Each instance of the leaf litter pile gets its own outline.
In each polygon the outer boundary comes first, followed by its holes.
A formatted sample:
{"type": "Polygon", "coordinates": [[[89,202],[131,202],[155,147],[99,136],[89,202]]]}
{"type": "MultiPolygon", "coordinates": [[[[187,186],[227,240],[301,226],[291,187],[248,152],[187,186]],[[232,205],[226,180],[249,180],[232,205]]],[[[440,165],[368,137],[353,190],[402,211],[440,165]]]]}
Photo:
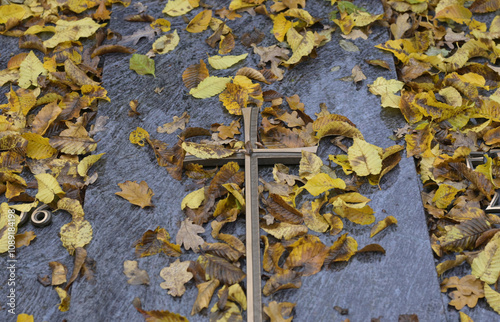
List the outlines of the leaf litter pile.
{"type": "MultiPolygon", "coordinates": [[[[144,5],[135,2],[137,14],[126,17],[127,22],[148,22],[146,27],[126,36],[106,28],[112,4],[131,5],[126,1],[93,1],[43,2],[28,0],[21,4],[13,3],[0,5],[0,34],[19,38],[19,47],[26,50],[10,58],[6,69],[0,70],[0,85],[12,86],[2,107],[0,143],[2,163],[0,188],[10,202],[1,204],[0,252],[8,252],[7,215],[9,207],[24,213],[43,205],[68,212],[73,218],[59,230],[62,243],[76,263],[68,280],[66,266],[50,261],[51,276],[39,281],[54,287],[61,300],[60,311],[70,310],[70,286],[81,274],[92,279],[92,266],[84,247],[92,240],[92,228],[82,209],[84,189],[98,178],[88,171],[103,155],[88,155],[97,148],[93,135],[104,129],[106,119],[96,117],[98,100],[110,100],[100,84],[101,73],[100,56],[110,53],[132,54],[129,67],[143,77],[156,77],[154,57],[174,51],[182,41],[169,22],[193,11],[197,14],[185,21],[188,33],[206,33],[206,50],[213,53],[179,73],[190,95],[200,100],[218,95],[220,106],[235,117],[229,125],[215,124],[209,129],[188,127],[190,116],[185,113],[158,127],[157,132],[171,134],[181,130],[176,145],[169,147],[142,128],[131,129],[130,143],[152,148],[159,164],[177,181],[188,177],[202,186],[180,201],[185,216],[174,242],[164,228],[149,229],[134,245],[137,258],[160,254],[177,258],[161,270],[162,286],[173,297],[183,296],[188,281],[193,280],[199,292],[191,312],[192,316],[207,308],[212,321],[241,320],[247,302],[242,286],[245,245],[240,238],[223,232],[223,228],[234,225],[245,209],[243,170],[234,161],[216,169],[183,163],[186,155],[216,159],[251,150],[241,139],[241,108],[253,106],[260,108],[259,145],[269,148],[316,146],[322,138],[331,136],[344,153],[329,156],[327,165],[315,153],[303,152],[297,174],[282,164],[274,164],[271,183],[262,179],[259,194],[263,248],[264,296],[307,283],[307,277],[336,262],[348,261],[358,252],[386,252],[378,243],[361,246],[342,229],[345,220],[361,225],[372,225],[370,237],[398,221],[391,215],[377,223],[368,199],[357,191],[362,184],[379,185],[382,178],[399,163],[404,146],[396,145],[383,149],[367,142],[358,128],[347,117],[330,113],[324,104],[313,120],[297,95],[287,97],[265,86],[282,80],[287,69],[317,56],[316,49],[331,40],[331,33],[339,28],[345,39],[367,38],[374,23],[388,27],[392,39],[375,47],[393,54],[397,63],[399,80],[378,79],[368,87],[373,94],[380,96],[383,108],[399,108],[409,125],[396,131],[393,139],[406,141],[406,155],[415,157],[424,186],[423,201],[427,212],[433,249],[437,257],[446,259],[436,267],[439,274],[467,262],[471,267],[470,275],[443,279],[442,292],[452,288],[450,305],[459,310],[466,305],[473,308],[483,296],[491,307],[500,313],[500,294],[495,290],[500,271],[500,237],[497,233],[500,217],[483,212],[499,184],[500,156],[493,153],[485,157],[486,162],[471,169],[465,163],[471,151],[488,152],[500,145],[500,69],[494,66],[500,50],[496,42],[500,35],[500,17],[484,24],[477,16],[500,9],[499,1],[381,1],[385,14],[373,15],[349,1],[330,1],[321,20],[308,13],[305,0],[274,1],[234,0],[227,7],[213,8],[197,0],[169,0],[162,12],[149,13],[144,5]],[[258,31],[234,36],[230,22],[247,14],[267,16],[276,44],[268,47],[259,46],[265,35],[258,31]],[[207,64],[214,70],[224,70],[236,64],[244,65],[249,54],[260,57],[258,68],[242,67],[233,75],[211,76],[207,64]],[[134,47],[142,37],[154,43],[146,55],[135,54],[134,47]],[[231,54],[237,40],[250,49],[245,54],[231,54]],[[340,235],[332,245],[323,244],[320,234],[340,235]],[[180,261],[181,253],[199,253],[197,260],[180,261]],[[209,230],[212,239],[206,241],[199,235],[209,230]],[[208,308],[216,292],[217,302],[208,308]]],[[[154,194],[145,181],[120,183],[117,195],[142,208],[151,206],[154,194]]],[[[271,301],[263,310],[272,321],[291,320],[295,303],[271,301]]],[[[137,261],[124,261],[124,273],[130,285],[150,284],[148,272],[139,268],[137,261]]],[[[147,321],[188,319],[170,311],[144,311],[138,298],[132,303],[147,321]]],[[[32,231],[16,235],[16,247],[27,246],[36,236],[32,231]]],[[[358,64],[344,80],[358,83],[366,78],[358,64]]],[[[139,115],[140,102],[131,100],[129,116],[139,115]]],[[[341,40],[339,45],[347,51],[359,50],[351,41],[341,40]]],[[[379,68],[389,68],[387,61],[366,61],[379,68]]]]}

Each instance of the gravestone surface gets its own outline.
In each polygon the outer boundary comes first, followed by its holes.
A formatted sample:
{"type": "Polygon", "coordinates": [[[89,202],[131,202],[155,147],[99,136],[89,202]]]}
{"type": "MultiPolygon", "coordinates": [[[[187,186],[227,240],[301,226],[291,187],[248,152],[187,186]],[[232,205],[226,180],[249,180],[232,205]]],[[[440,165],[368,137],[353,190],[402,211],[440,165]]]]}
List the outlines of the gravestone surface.
{"type": "MultiPolygon", "coordinates": [[[[179,204],[186,194],[198,188],[189,178],[179,182],[173,179],[158,165],[152,149],[131,144],[128,139],[130,132],[139,126],[145,129],[154,137],[173,145],[177,140],[176,134],[156,134],[156,128],[187,111],[191,117],[189,126],[209,127],[213,123],[228,124],[237,117],[228,114],[217,97],[200,100],[192,97],[182,83],[181,76],[186,67],[217,52],[204,43],[211,31],[191,35],[185,31],[186,24],[181,17],[167,18],[180,35],[180,43],[173,52],[155,57],[156,77],[139,75],[129,69],[130,55],[111,54],[104,57],[103,84],[112,102],[99,104],[98,116],[109,116],[106,130],[95,135],[99,143],[96,153],[106,153],[93,169],[99,173],[99,179],[87,189],[84,207],[86,218],[93,226],[93,239],[87,247],[88,256],[96,260],[95,284],[79,278],[71,287],[71,307],[69,312],[60,312],[57,307],[59,300],[55,291],[36,282],[36,274],[50,274],[48,262],[59,261],[72,270],[73,260],[57,237],[60,227],[72,219],[65,213],[56,214],[51,226],[43,228],[21,228],[20,232],[33,229],[38,236],[33,244],[18,251],[18,313],[34,314],[36,321],[60,321],[65,318],[71,321],[144,321],[131,303],[135,297],[140,297],[144,310],[168,310],[186,316],[191,321],[207,321],[207,310],[193,317],[189,315],[197,293],[193,281],[186,284],[187,291],[181,298],[174,298],[161,288],[160,270],[175,260],[162,254],[139,259],[135,258],[133,244],[146,230],[165,227],[174,240],[181,221],[185,218],[179,204]],[[155,194],[152,200],[156,207],[141,209],[114,194],[120,190],[116,184],[126,181],[146,181],[155,194]],[[141,269],[146,269],[150,277],[150,285],[131,286],[122,272],[124,260],[137,260],[141,269]],[[128,117],[129,101],[138,99],[140,116],[128,117]],[[164,88],[158,95],[155,88],[164,88]]],[[[420,197],[419,182],[412,158],[403,157],[399,165],[383,178],[381,188],[364,185],[360,192],[370,198],[378,222],[390,214],[398,219],[398,224],[369,239],[369,227],[345,223],[345,231],[357,240],[360,247],[377,242],[385,248],[386,255],[358,254],[346,264],[337,264],[315,275],[302,278],[302,288],[280,291],[262,301],[297,302],[294,321],[366,321],[373,317],[383,317],[380,321],[397,321],[399,314],[417,314],[421,321],[443,321],[447,319],[447,300],[440,292],[420,197]],[[333,309],[335,305],[349,309],[349,315],[341,316],[333,309]]],[[[307,61],[286,72],[283,81],[263,86],[263,90],[273,89],[286,96],[299,95],[309,115],[320,112],[319,103],[326,103],[330,112],[345,115],[356,124],[368,142],[385,148],[394,144],[388,137],[406,123],[399,112],[380,108],[380,98],[369,93],[367,86],[378,77],[396,78],[394,67],[389,71],[366,64],[363,59],[383,59],[390,62],[393,57],[372,47],[389,39],[385,28],[375,26],[368,40],[352,40],[360,51],[348,52],[339,47],[340,31],[332,33],[332,41],[318,49],[318,57],[307,61]],[[351,75],[351,70],[358,63],[368,79],[357,85],[339,79],[351,75]]],[[[266,38],[259,46],[271,46],[277,42],[270,33],[271,25],[269,18],[242,13],[243,18],[226,22],[238,38],[257,27],[265,33],[266,38]]],[[[125,22],[122,18],[135,12],[133,7],[114,6],[109,28],[124,35],[129,35],[148,24],[125,22]]],[[[212,76],[232,76],[243,66],[255,67],[260,58],[237,40],[232,55],[250,53],[247,59],[227,70],[214,70],[208,67],[212,76]]],[[[326,18],[331,9],[327,1],[310,1],[306,8],[313,16],[326,18]]],[[[166,2],[144,1],[148,8],[147,13],[159,18],[166,2]]],[[[339,152],[325,138],[320,145],[319,155],[326,162],[328,154],[339,152]]],[[[143,39],[135,46],[137,53],[144,54],[151,48],[152,41],[143,39]]],[[[378,2],[359,3],[371,13],[382,13],[382,7],[378,2]]],[[[321,236],[325,245],[331,245],[339,236],[321,236]]],[[[181,261],[196,259],[197,254],[188,253],[181,255],[181,261]]],[[[244,229],[235,228],[232,233],[244,239],[244,229]]],[[[262,167],[261,176],[270,176],[270,167],[262,167]]],[[[189,20],[199,12],[199,7],[186,15],[189,20]]],[[[2,50],[0,58],[3,67],[8,59],[2,50]]],[[[206,3],[220,7],[217,1],[213,0],[206,3]]],[[[0,283],[0,293],[5,294],[5,286],[0,283]]],[[[0,312],[0,320],[7,316],[5,310],[0,312]]],[[[2,270],[0,277],[5,281],[6,271],[2,270]]],[[[215,294],[209,307],[217,300],[215,294]]],[[[209,231],[202,236],[209,237],[209,231]]],[[[17,40],[12,50],[16,50],[17,40]]]]}

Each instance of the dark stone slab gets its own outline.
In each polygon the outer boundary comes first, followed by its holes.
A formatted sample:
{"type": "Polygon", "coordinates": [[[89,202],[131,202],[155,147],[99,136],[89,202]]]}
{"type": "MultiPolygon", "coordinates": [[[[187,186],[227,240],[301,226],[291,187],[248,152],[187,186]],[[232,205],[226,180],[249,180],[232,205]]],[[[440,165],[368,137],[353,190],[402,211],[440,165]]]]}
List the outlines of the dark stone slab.
{"type": "MultiPolygon", "coordinates": [[[[78,279],[71,288],[71,310],[66,314],[57,310],[58,297],[54,290],[43,287],[36,282],[36,274],[49,274],[48,262],[58,260],[72,269],[72,259],[56,237],[60,227],[70,220],[67,214],[56,216],[52,226],[34,231],[39,235],[32,246],[20,250],[19,304],[18,313],[34,314],[36,320],[103,321],[107,320],[143,321],[130,302],[137,296],[141,299],[146,310],[169,310],[188,317],[192,321],[207,321],[207,315],[189,316],[197,291],[193,282],[188,282],[186,293],[180,298],[173,298],[159,286],[163,280],[159,275],[160,270],[175,260],[162,255],[138,259],[139,267],[148,271],[151,282],[149,286],[130,286],[122,272],[124,260],[136,260],[132,244],[148,229],[154,229],[159,225],[167,229],[174,238],[184,216],[180,209],[180,202],[185,195],[194,189],[190,180],[175,181],[158,165],[151,148],[134,146],[128,140],[129,133],[140,125],[156,138],[172,144],[177,140],[176,135],[156,134],[156,127],[187,111],[191,116],[190,126],[208,127],[215,122],[228,124],[236,118],[225,112],[217,97],[201,100],[195,99],[187,93],[180,76],[186,67],[217,52],[203,42],[210,33],[190,34],[185,31],[186,24],[181,17],[169,18],[180,37],[180,44],[173,52],[155,57],[157,77],[138,75],[129,69],[129,56],[120,54],[105,56],[103,84],[112,102],[99,105],[99,116],[109,117],[106,131],[97,134],[95,138],[100,140],[96,153],[107,152],[96,167],[100,179],[87,190],[85,205],[86,218],[93,226],[94,238],[87,247],[88,255],[97,261],[96,284],[78,279]],[[140,209],[114,194],[121,189],[116,185],[127,180],[138,181],[145,180],[155,193],[153,198],[154,208],[140,209]],[[127,117],[129,100],[138,99],[140,117],[127,117]],[[164,88],[160,94],[153,92],[156,87],[164,88]]],[[[316,275],[303,278],[303,286],[297,290],[286,290],[264,299],[265,304],[272,300],[296,302],[295,321],[339,321],[349,317],[353,322],[383,316],[382,321],[395,321],[400,314],[417,314],[421,321],[445,321],[445,304],[441,297],[418,188],[418,180],[412,159],[403,158],[399,166],[386,176],[381,189],[366,186],[360,191],[373,200],[369,203],[376,212],[377,221],[393,214],[400,223],[370,240],[368,227],[346,224],[346,230],[362,246],[375,242],[381,244],[387,251],[386,255],[356,255],[349,263],[326,269],[316,275]],[[332,308],[336,305],[349,309],[349,315],[341,316],[332,308]]],[[[395,72],[366,65],[364,59],[384,59],[391,62],[392,57],[372,48],[389,37],[383,28],[374,28],[368,40],[353,40],[361,51],[352,53],[344,51],[338,44],[341,38],[337,30],[332,41],[318,50],[318,58],[303,63],[285,73],[285,79],[264,89],[274,89],[287,96],[299,94],[308,114],[319,112],[319,103],[326,103],[330,111],[348,116],[363,133],[368,142],[384,147],[395,144],[388,138],[393,130],[405,123],[397,111],[380,109],[380,99],[368,92],[367,86],[378,77],[395,78],[395,72]],[[360,65],[368,79],[357,85],[339,80],[349,74],[356,63],[360,65]],[[341,66],[337,72],[330,72],[334,66],[341,66]]],[[[238,37],[258,26],[266,35],[263,46],[273,45],[276,41],[269,33],[271,25],[267,18],[243,13],[243,18],[227,22],[238,37]]],[[[114,7],[110,28],[127,36],[147,24],[124,22],[123,17],[134,12],[133,8],[114,7]]],[[[241,66],[255,66],[260,59],[237,41],[237,47],[231,54],[249,53],[247,60],[227,70],[216,71],[209,69],[212,76],[231,76],[241,66]]],[[[309,1],[307,9],[316,17],[326,17],[331,10],[325,1],[309,1]]],[[[148,13],[159,19],[165,2],[143,2],[149,6],[148,13]]],[[[325,140],[320,147],[320,155],[324,161],[334,150],[325,140]]],[[[152,42],[143,40],[135,47],[144,55],[151,47],[152,42]]],[[[382,12],[379,3],[367,5],[369,12],[382,12]]],[[[321,237],[327,245],[332,244],[338,236],[321,237]]],[[[181,256],[182,261],[196,259],[196,255],[189,253],[181,256]]],[[[232,231],[239,236],[244,236],[241,223],[232,231]]],[[[262,168],[262,176],[269,176],[270,168],[262,168]]],[[[201,9],[197,9],[187,15],[190,20],[201,9]]]]}

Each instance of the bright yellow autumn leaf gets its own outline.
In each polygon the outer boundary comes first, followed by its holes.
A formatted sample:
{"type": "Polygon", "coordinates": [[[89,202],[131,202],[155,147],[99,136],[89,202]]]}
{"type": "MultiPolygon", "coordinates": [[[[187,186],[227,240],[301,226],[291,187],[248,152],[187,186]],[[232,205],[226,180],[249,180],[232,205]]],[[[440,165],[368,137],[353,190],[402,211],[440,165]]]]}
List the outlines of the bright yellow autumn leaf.
{"type": "Polygon", "coordinates": [[[70,300],[71,298],[67,291],[63,289],[60,287],[56,287],[55,289],[61,301],[58,308],[61,312],[65,312],[69,310],[70,306],[70,300]]]}
{"type": "Polygon", "coordinates": [[[300,161],[299,170],[299,175],[301,178],[310,179],[319,173],[320,173],[323,162],[320,157],[319,157],[314,153],[306,151],[302,151],[302,157],[300,161]]]}
{"type": "Polygon", "coordinates": [[[47,71],[44,67],[42,63],[31,50],[28,55],[23,61],[20,66],[19,72],[19,76],[18,85],[22,88],[26,89],[31,86],[38,86],[37,78],[41,75],[47,75],[47,71]]]}
{"type": "Polygon", "coordinates": [[[22,313],[17,316],[17,321],[15,322],[34,322],[34,318],[33,315],[27,315],[29,314],[22,313]]]}
{"type": "Polygon", "coordinates": [[[205,199],[205,188],[203,187],[199,189],[192,192],[185,196],[181,202],[181,209],[183,210],[187,207],[191,208],[192,209],[196,209],[202,204],[205,199]]]}
{"type": "Polygon", "coordinates": [[[322,193],[334,188],[341,189],[346,189],[346,184],[342,179],[338,178],[334,179],[325,173],[318,173],[310,179],[307,182],[302,188],[305,189],[314,196],[317,196],[322,193]]]}
{"type": "Polygon", "coordinates": [[[432,200],[437,205],[435,206],[442,209],[446,209],[449,205],[454,200],[457,193],[462,191],[450,185],[446,184],[441,184],[435,194],[432,200]]]}
{"type": "Polygon", "coordinates": [[[390,225],[395,224],[398,222],[396,218],[392,216],[389,216],[384,219],[378,222],[372,228],[370,234],[370,238],[374,237],[377,234],[386,228],[390,225]]]}
{"type": "Polygon", "coordinates": [[[28,132],[23,134],[22,133],[22,137],[26,139],[28,143],[26,150],[27,156],[31,158],[39,160],[40,159],[45,159],[50,157],[58,151],[49,145],[49,138],[46,138],[40,135],[35,133],[28,132]]]}
{"type": "Polygon", "coordinates": [[[292,22],[287,20],[283,12],[279,14],[271,17],[273,20],[273,27],[272,32],[275,37],[279,42],[283,42],[286,35],[288,31],[292,26],[292,22]]]}
{"type": "Polygon", "coordinates": [[[79,162],[77,170],[79,175],[83,177],[85,177],[87,174],[89,168],[102,157],[105,153],[99,153],[101,154],[90,155],[84,158],[79,162]]]}
{"type": "Polygon", "coordinates": [[[162,12],[170,16],[178,16],[183,15],[187,13],[193,9],[198,7],[199,5],[199,0],[169,0],[162,12]]]}
{"type": "Polygon", "coordinates": [[[14,236],[17,232],[18,225],[19,221],[19,217],[11,212],[11,210],[9,214],[10,207],[7,203],[3,202],[0,206],[0,254],[9,251],[9,244],[13,248],[15,248],[15,240],[8,237],[10,236],[14,236]]]}
{"type": "Polygon", "coordinates": [[[233,149],[227,149],[220,145],[214,145],[202,144],[191,142],[183,142],[182,147],[185,151],[199,158],[204,159],[218,159],[230,156],[237,151],[233,149]]]}
{"type": "Polygon", "coordinates": [[[404,87],[404,83],[400,81],[394,79],[388,80],[382,77],[378,77],[373,83],[368,85],[370,92],[376,95],[381,95],[381,107],[388,107],[399,108],[399,104],[401,99],[401,97],[395,94],[400,91],[404,87]]]}
{"type": "Polygon", "coordinates": [[[355,138],[353,144],[348,150],[348,159],[351,166],[354,171],[359,176],[366,176],[372,174],[374,175],[379,174],[382,168],[382,160],[381,156],[383,152],[382,149],[363,140],[355,138]]]}
{"type": "Polygon", "coordinates": [[[245,59],[248,55],[248,53],[246,53],[241,55],[235,56],[231,55],[225,56],[212,56],[208,58],[208,61],[211,66],[215,69],[226,69],[245,59]]]}
{"type": "Polygon", "coordinates": [[[25,7],[21,5],[12,3],[13,4],[6,4],[0,5],[0,24],[4,24],[8,22],[10,18],[11,19],[17,20],[21,20],[25,17],[26,11],[25,7]]]}
{"type": "Polygon", "coordinates": [[[294,28],[290,28],[287,33],[287,40],[291,46],[293,53],[291,57],[286,61],[282,64],[290,65],[298,63],[302,57],[307,56],[311,53],[314,47],[315,41],[315,37],[313,31],[307,31],[304,35],[300,35],[294,28]]]}
{"type": "Polygon", "coordinates": [[[212,10],[204,10],[199,13],[191,20],[186,28],[187,31],[191,33],[199,33],[205,31],[208,27],[212,17],[212,10]]]}
{"type": "Polygon", "coordinates": [[[36,195],[37,199],[46,204],[51,203],[56,195],[64,195],[64,192],[55,178],[51,174],[45,173],[41,173],[34,176],[38,182],[38,191],[36,195]]]}
{"type": "Polygon", "coordinates": [[[132,131],[129,136],[129,141],[134,144],[141,145],[139,146],[144,146],[145,144],[144,140],[148,138],[149,138],[149,133],[145,130],[143,128],[137,127],[136,130],[132,131]]]}
{"type": "Polygon", "coordinates": [[[497,292],[492,289],[489,285],[485,283],[484,286],[484,294],[487,301],[487,302],[493,310],[500,314],[500,293],[497,292]]]}
{"type": "Polygon", "coordinates": [[[63,245],[68,251],[70,255],[73,255],[77,247],[83,247],[89,243],[92,239],[93,230],[91,224],[86,220],[81,217],[77,217],[70,222],[62,226],[60,230],[60,235],[63,245]]]}
{"type": "Polygon", "coordinates": [[[231,81],[231,77],[221,77],[211,76],[206,78],[199,83],[197,87],[191,89],[189,92],[193,97],[198,98],[206,98],[214,96],[222,92],[226,88],[226,84],[231,81]]]}
{"type": "Polygon", "coordinates": [[[167,35],[165,35],[157,39],[153,44],[153,51],[160,54],[165,54],[175,49],[179,43],[180,39],[178,35],[177,30],[174,30],[173,32],[167,35]]]}
{"type": "Polygon", "coordinates": [[[496,234],[488,243],[485,248],[473,261],[471,265],[472,270],[472,274],[483,281],[488,284],[494,284],[500,276],[500,235],[496,234]]]}
{"type": "Polygon", "coordinates": [[[81,38],[88,37],[92,35],[101,27],[105,26],[105,24],[99,24],[95,22],[92,18],[88,17],[79,20],[69,21],[62,19],[57,20],[55,30],[55,35],[49,39],[43,42],[43,45],[48,48],[55,48],[58,44],[69,41],[75,41],[81,38]]]}

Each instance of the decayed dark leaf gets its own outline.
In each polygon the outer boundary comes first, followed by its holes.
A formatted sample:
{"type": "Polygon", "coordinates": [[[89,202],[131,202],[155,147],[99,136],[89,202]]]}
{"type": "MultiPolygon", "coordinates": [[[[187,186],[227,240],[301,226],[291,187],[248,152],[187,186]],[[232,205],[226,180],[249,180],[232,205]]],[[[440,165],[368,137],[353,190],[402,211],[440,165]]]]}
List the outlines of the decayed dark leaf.
{"type": "Polygon", "coordinates": [[[154,231],[150,230],[146,231],[140,240],[135,243],[135,253],[137,257],[144,257],[154,255],[160,252],[164,252],[167,256],[178,257],[182,254],[181,253],[180,245],[173,244],[169,242],[170,238],[169,234],[165,229],[158,226],[154,231]]]}
{"type": "Polygon", "coordinates": [[[281,271],[273,275],[266,283],[263,289],[263,295],[268,296],[280,290],[294,288],[300,288],[302,284],[301,277],[301,273],[291,270],[281,270],[281,271]]]}
{"type": "Polygon", "coordinates": [[[484,13],[493,12],[500,9],[500,2],[496,0],[476,0],[470,5],[469,10],[474,13],[484,13]]]}
{"type": "Polygon", "coordinates": [[[234,265],[224,259],[214,255],[206,254],[199,257],[200,264],[203,266],[207,274],[212,278],[217,279],[223,283],[223,284],[230,285],[237,283],[241,281],[245,278],[245,273],[241,269],[234,265]]]}
{"type": "Polygon", "coordinates": [[[260,31],[259,29],[255,28],[254,29],[251,33],[244,33],[241,38],[241,41],[243,45],[247,47],[251,47],[252,44],[258,45],[265,38],[265,34],[260,31]]]}
{"type": "Polygon", "coordinates": [[[202,81],[209,76],[209,73],[205,63],[201,58],[200,63],[191,65],[183,72],[182,77],[185,86],[189,89],[196,88],[199,84],[202,81]]]}
{"type": "Polygon", "coordinates": [[[441,238],[441,248],[446,251],[455,251],[459,252],[474,247],[477,240],[481,235],[483,233],[491,228],[491,224],[483,217],[479,218],[474,218],[454,226],[446,226],[446,235],[441,238]]]}
{"type": "Polygon", "coordinates": [[[135,22],[152,22],[156,19],[150,15],[144,13],[140,13],[140,14],[129,15],[124,18],[126,21],[135,22]]]}
{"type": "Polygon", "coordinates": [[[210,47],[215,48],[217,43],[221,38],[225,25],[225,24],[226,23],[222,22],[217,29],[210,37],[206,39],[206,42],[210,47]]]}
{"type": "Polygon", "coordinates": [[[303,214],[293,207],[289,205],[278,195],[274,194],[270,194],[270,198],[267,201],[267,205],[271,215],[282,222],[293,224],[299,224],[303,222],[303,214]]]}
{"type": "Polygon", "coordinates": [[[495,193],[494,187],[493,185],[484,174],[472,170],[468,168],[465,164],[461,163],[451,163],[449,164],[468,180],[475,185],[478,190],[485,195],[488,200],[491,200],[492,195],[495,193]]]}
{"type": "Polygon", "coordinates": [[[98,47],[92,52],[91,57],[92,58],[103,55],[111,53],[120,53],[131,54],[136,52],[136,50],[132,48],[127,47],[120,45],[104,45],[98,47]]]}
{"type": "Polygon", "coordinates": [[[42,41],[38,36],[34,35],[25,35],[19,38],[19,48],[24,49],[34,49],[38,50],[44,54],[47,54],[47,48],[44,46],[42,41]]]}

